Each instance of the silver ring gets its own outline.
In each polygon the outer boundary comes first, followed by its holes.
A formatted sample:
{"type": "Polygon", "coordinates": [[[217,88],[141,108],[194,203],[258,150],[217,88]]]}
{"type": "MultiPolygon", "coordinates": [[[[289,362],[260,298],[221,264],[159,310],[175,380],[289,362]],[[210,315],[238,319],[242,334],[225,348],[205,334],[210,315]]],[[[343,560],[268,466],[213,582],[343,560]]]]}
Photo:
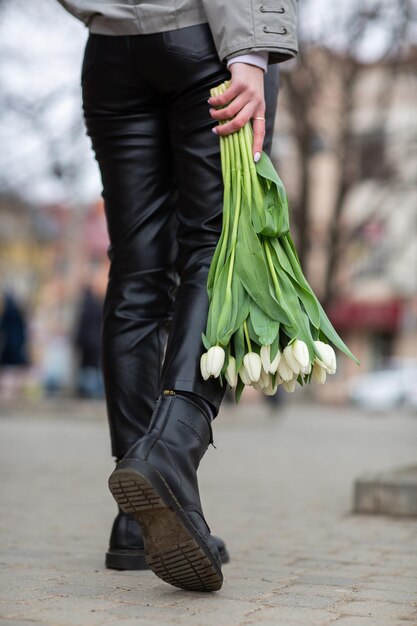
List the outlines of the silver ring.
{"type": "Polygon", "coordinates": [[[251,119],[254,119],[261,120],[265,121],[265,117],[260,116],[256,116],[251,119]]]}

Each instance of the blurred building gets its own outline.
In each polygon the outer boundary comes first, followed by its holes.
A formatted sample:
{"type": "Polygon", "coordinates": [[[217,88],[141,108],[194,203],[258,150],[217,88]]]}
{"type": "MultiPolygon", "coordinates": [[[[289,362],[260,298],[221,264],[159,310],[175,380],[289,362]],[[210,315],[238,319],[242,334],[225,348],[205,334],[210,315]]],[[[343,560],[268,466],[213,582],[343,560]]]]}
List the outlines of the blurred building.
{"type": "MultiPolygon", "coordinates": [[[[308,235],[304,266],[314,289],[320,295],[335,326],[361,362],[361,369],[348,359],[341,359],[340,375],[317,393],[343,397],[343,382],[346,378],[380,366],[388,357],[417,357],[417,72],[417,50],[413,50],[407,59],[368,65],[361,65],[326,51],[314,50],[309,57],[310,69],[323,79],[311,100],[312,109],[304,155],[300,155],[302,140],[297,137],[296,118],[289,86],[282,91],[282,115],[277,116],[276,152],[275,156],[295,209],[308,211],[308,235]],[[300,191],[306,171],[309,178],[304,206],[300,206],[300,191]],[[345,67],[348,63],[355,65],[346,79],[345,67]],[[333,241],[335,224],[337,240],[333,241]]],[[[299,81],[296,96],[302,97],[303,89],[299,81]]],[[[310,97],[309,85],[305,85],[306,98],[310,97]]],[[[294,214],[292,226],[297,226],[297,213],[294,214]]]]}
{"type": "Polygon", "coordinates": [[[61,205],[31,206],[8,196],[0,199],[0,286],[10,289],[16,296],[25,311],[29,326],[30,355],[34,368],[34,376],[39,384],[51,392],[72,389],[77,377],[77,353],[74,341],[79,310],[85,289],[89,288],[102,300],[106,288],[108,265],[107,255],[108,237],[104,217],[103,205],[101,200],[91,206],[65,206],[61,205]]]}

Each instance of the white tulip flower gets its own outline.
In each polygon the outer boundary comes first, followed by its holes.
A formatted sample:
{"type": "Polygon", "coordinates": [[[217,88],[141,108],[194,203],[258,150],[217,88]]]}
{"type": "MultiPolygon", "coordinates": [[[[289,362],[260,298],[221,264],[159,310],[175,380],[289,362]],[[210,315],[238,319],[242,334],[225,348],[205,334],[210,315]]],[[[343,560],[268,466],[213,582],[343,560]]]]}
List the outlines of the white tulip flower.
{"type": "Polygon", "coordinates": [[[331,363],[330,373],[333,374],[336,372],[337,368],[336,355],[334,349],[328,343],[327,345],[327,349],[330,363],[331,363]]]}
{"type": "Polygon", "coordinates": [[[264,372],[269,372],[270,364],[271,366],[270,355],[270,344],[265,345],[261,346],[260,353],[261,360],[263,369],[266,371],[264,372]]]}
{"type": "Polygon", "coordinates": [[[282,380],[286,382],[290,381],[293,377],[294,373],[293,371],[288,364],[284,356],[282,356],[279,362],[277,370],[279,375],[282,380]]]}
{"type": "Polygon", "coordinates": [[[261,379],[259,379],[259,380],[255,382],[251,382],[250,385],[255,389],[259,391],[263,391],[264,387],[263,382],[262,384],[261,379]]]}
{"type": "Polygon", "coordinates": [[[203,379],[206,380],[208,379],[210,375],[207,369],[207,352],[206,352],[201,355],[200,362],[200,368],[203,379]]]}
{"type": "Polygon", "coordinates": [[[311,362],[309,362],[307,367],[301,368],[301,373],[303,376],[311,374],[312,366],[311,362]]]}
{"type": "Polygon", "coordinates": [[[242,362],[241,368],[240,368],[238,373],[242,381],[245,385],[249,385],[253,382],[252,381],[250,377],[246,370],[246,369],[243,363],[242,362]]]}
{"type": "Polygon", "coordinates": [[[283,356],[289,368],[292,370],[293,374],[297,375],[300,373],[301,367],[300,363],[297,360],[294,356],[291,345],[289,345],[284,349],[283,354],[283,356]]]}
{"type": "Polygon", "coordinates": [[[281,359],[281,352],[278,350],[276,355],[272,361],[271,362],[269,370],[269,373],[273,374],[276,373],[281,359]]]}
{"type": "Polygon", "coordinates": [[[310,358],[308,348],[305,342],[301,340],[296,339],[291,345],[293,355],[297,361],[303,369],[307,368],[310,362],[310,358]]]}
{"type": "Polygon", "coordinates": [[[262,364],[260,356],[254,352],[250,352],[244,355],[243,362],[246,371],[252,382],[257,382],[260,377],[262,368],[262,364]]]}
{"type": "Polygon", "coordinates": [[[207,372],[211,375],[216,378],[219,376],[223,366],[225,358],[225,352],[223,348],[219,346],[212,346],[207,353],[207,358],[206,362],[207,372]]]}
{"type": "Polygon", "coordinates": [[[320,341],[314,341],[315,345],[320,354],[321,358],[316,357],[315,362],[319,364],[328,374],[334,374],[336,371],[336,357],[335,353],[333,349],[330,345],[320,341]]]}
{"type": "Polygon", "coordinates": [[[262,368],[261,373],[259,380],[260,384],[264,387],[267,387],[270,383],[271,379],[271,375],[268,373],[262,368]]]}
{"type": "Polygon", "coordinates": [[[238,380],[238,376],[236,370],[236,361],[234,357],[233,356],[229,356],[228,364],[227,369],[225,375],[227,381],[231,387],[236,387],[238,380]]]}
{"type": "Polygon", "coordinates": [[[261,373],[259,380],[251,383],[251,384],[254,388],[258,390],[262,390],[270,384],[271,380],[271,375],[268,373],[262,368],[261,373]]]}
{"type": "Polygon", "coordinates": [[[261,357],[262,365],[265,371],[272,374],[276,373],[281,357],[281,354],[279,350],[272,361],[270,359],[270,350],[271,346],[269,344],[261,347],[260,355],[261,357]]]}
{"type": "MultiPolygon", "coordinates": [[[[275,385],[272,386],[272,377],[270,377],[269,384],[262,389],[264,390],[262,390],[264,394],[270,396],[275,395],[276,392],[279,384],[278,380],[276,380],[275,385]]],[[[278,376],[275,378],[280,380],[278,376]]]]}
{"type": "Polygon", "coordinates": [[[312,372],[312,378],[316,383],[320,384],[324,384],[326,380],[326,371],[320,364],[316,362],[313,367],[312,372]]]}
{"type": "Polygon", "coordinates": [[[294,377],[292,380],[288,381],[283,381],[282,385],[285,390],[289,393],[293,393],[295,390],[296,384],[296,380],[294,377]]]}

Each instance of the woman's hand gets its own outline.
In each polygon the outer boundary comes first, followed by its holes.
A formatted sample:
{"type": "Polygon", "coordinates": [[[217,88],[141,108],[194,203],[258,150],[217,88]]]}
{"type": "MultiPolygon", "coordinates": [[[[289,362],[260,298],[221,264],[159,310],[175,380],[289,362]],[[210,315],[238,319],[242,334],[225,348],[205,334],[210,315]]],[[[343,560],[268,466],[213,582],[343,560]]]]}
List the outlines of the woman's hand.
{"type": "MultiPolygon", "coordinates": [[[[211,116],[216,120],[224,120],[234,117],[229,122],[214,127],[212,131],[224,136],[237,131],[241,128],[252,118],[257,116],[265,117],[264,80],[264,72],[261,68],[245,63],[236,62],[230,65],[231,83],[224,93],[218,96],[212,97],[207,101],[213,106],[229,105],[222,109],[210,109],[211,116]]],[[[253,154],[255,163],[259,160],[262,150],[265,133],[265,120],[253,119],[254,138],[253,145],[253,154]]]]}

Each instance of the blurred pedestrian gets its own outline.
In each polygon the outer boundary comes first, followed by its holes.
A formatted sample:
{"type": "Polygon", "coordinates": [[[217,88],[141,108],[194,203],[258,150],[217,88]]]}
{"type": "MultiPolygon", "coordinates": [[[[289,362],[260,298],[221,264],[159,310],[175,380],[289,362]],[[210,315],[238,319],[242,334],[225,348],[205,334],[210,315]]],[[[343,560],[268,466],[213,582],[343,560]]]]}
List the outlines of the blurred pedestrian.
{"type": "Polygon", "coordinates": [[[100,361],[101,345],[102,301],[89,285],[84,287],[81,297],[74,339],[74,344],[77,354],[76,390],[78,395],[82,397],[94,399],[103,398],[104,391],[100,361]]]}
{"type": "Polygon", "coordinates": [[[252,119],[254,131],[253,160],[259,160],[267,125],[270,145],[277,87],[276,63],[296,56],[296,0],[284,0],[279,4],[264,5],[260,0],[138,1],[58,0],[90,29],[81,74],[84,119],[101,173],[110,245],[108,253],[111,264],[103,312],[103,369],[107,409],[116,468],[108,483],[121,509],[113,528],[106,565],[123,569],[150,567],[161,579],[184,589],[212,591],[222,586],[221,560],[229,558],[223,541],[212,536],[201,509],[196,470],[212,438],[212,421],[218,413],[226,388],[213,378],[203,381],[200,371],[201,339],[208,313],[207,274],[222,227],[223,186],[218,135],[230,135],[252,119]],[[232,81],[225,93],[207,102],[211,89],[226,80],[232,81]],[[231,120],[222,126],[218,123],[221,118],[231,120]]]}
{"type": "Polygon", "coordinates": [[[29,363],[27,323],[24,312],[17,300],[11,291],[5,290],[2,294],[0,291],[0,396],[3,400],[17,397],[22,391],[27,375],[29,363]]]}

